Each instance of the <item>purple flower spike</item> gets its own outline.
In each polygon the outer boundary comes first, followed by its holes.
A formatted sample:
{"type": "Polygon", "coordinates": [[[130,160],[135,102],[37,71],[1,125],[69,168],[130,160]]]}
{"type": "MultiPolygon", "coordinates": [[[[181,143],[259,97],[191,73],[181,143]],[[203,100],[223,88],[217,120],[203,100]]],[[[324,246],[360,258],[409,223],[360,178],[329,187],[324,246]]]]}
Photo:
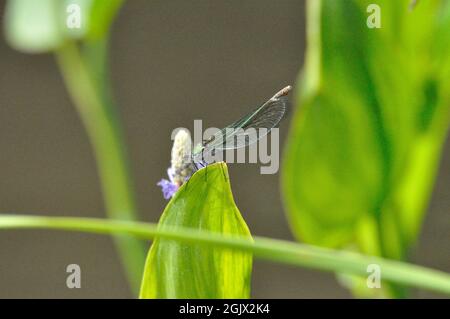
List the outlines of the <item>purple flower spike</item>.
{"type": "Polygon", "coordinates": [[[195,171],[191,161],[191,146],[192,142],[190,138],[190,134],[185,130],[179,130],[175,136],[171,154],[171,166],[168,168],[167,173],[169,179],[163,179],[156,185],[161,186],[164,198],[166,199],[170,199],[180,187],[195,171]]]}
{"type": "Polygon", "coordinates": [[[156,184],[162,188],[163,196],[166,199],[170,199],[175,193],[178,189],[178,186],[170,181],[165,179],[161,179],[161,181],[156,184]]]}

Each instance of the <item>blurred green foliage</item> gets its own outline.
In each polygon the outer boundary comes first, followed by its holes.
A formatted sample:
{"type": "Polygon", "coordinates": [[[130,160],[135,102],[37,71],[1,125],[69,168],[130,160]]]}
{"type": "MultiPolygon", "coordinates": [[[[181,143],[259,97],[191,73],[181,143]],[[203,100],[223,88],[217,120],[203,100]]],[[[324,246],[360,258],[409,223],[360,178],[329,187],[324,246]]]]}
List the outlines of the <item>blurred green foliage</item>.
{"type": "MultiPolygon", "coordinates": [[[[146,262],[140,298],[249,298],[252,263],[252,253],[244,252],[211,246],[207,247],[196,244],[186,244],[166,239],[156,239],[153,243],[146,262]]],[[[162,229],[166,226],[172,227],[177,226],[213,232],[230,235],[245,236],[252,240],[247,226],[234,202],[231,190],[227,168],[225,163],[218,163],[196,172],[187,183],[182,186],[167,206],[159,221],[158,226],[162,229]]]]}
{"type": "MultiPolygon", "coordinates": [[[[136,220],[137,216],[133,190],[120,124],[109,80],[108,47],[110,26],[123,1],[117,0],[11,0],[7,2],[5,13],[5,29],[6,37],[11,46],[20,51],[31,53],[43,53],[50,52],[55,54],[66,86],[88,134],[97,164],[103,193],[106,212],[109,218],[128,220],[136,220]]],[[[146,249],[142,242],[134,238],[123,236],[116,236],[116,241],[132,289],[137,293],[145,259],[146,249]]]]}
{"type": "Polygon", "coordinates": [[[432,188],[449,122],[450,106],[450,1],[433,0],[421,1],[411,11],[408,0],[380,0],[375,2],[364,0],[314,0],[308,2],[307,23],[307,49],[305,66],[300,78],[298,95],[299,105],[290,131],[283,172],[283,188],[288,217],[297,238],[316,245],[356,249],[367,254],[404,260],[417,238],[432,188]],[[365,21],[373,13],[366,10],[371,3],[377,3],[381,10],[381,28],[368,28],[365,21]]]}
{"type": "Polygon", "coordinates": [[[7,2],[5,17],[5,25],[6,37],[11,46],[21,51],[33,53],[39,53],[52,51],[61,47],[66,41],[71,40],[83,39],[88,40],[98,40],[106,37],[110,26],[119,8],[121,7],[123,0],[11,0],[7,2]],[[67,9],[70,4],[75,4],[80,6],[81,28],[68,28],[65,23],[70,15],[67,9]]]}

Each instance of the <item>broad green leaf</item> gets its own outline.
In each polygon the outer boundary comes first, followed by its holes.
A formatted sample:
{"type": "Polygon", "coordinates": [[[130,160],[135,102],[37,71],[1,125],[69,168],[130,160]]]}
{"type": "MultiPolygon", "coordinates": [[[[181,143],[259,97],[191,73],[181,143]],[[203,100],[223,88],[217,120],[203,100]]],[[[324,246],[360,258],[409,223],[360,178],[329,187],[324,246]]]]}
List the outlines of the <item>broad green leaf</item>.
{"type": "Polygon", "coordinates": [[[11,46],[21,51],[33,53],[37,53],[46,52],[58,49],[65,41],[83,39],[96,40],[106,36],[113,20],[124,0],[12,0],[7,1],[5,13],[5,29],[6,37],[11,46]],[[67,22],[74,13],[70,6],[73,5],[77,6],[80,10],[80,28],[72,28],[68,27],[67,22]]]}
{"type": "MultiPolygon", "coordinates": [[[[252,262],[252,254],[245,252],[215,247],[207,247],[196,244],[186,244],[164,239],[156,239],[153,243],[146,261],[140,296],[142,298],[249,298],[252,262]]],[[[186,184],[181,187],[165,209],[159,222],[159,227],[170,226],[178,226],[210,231],[224,234],[246,236],[251,240],[251,236],[247,226],[234,202],[230,186],[227,168],[224,163],[216,163],[196,172],[186,184]]]]}
{"type": "Polygon", "coordinates": [[[335,247],[351,247],[365,253],[400,259],[406,258],[409,249],[417,238],[432,188],[450,117],[450,1],[432,0],[420,1],[413,10],[409,9],[410,0],[382,0],[374,2],[367,0],[313,0],[308,2],[308,45],[305,64],[298,93],[299,107],[294,117],[288,142],[283,171],[283,189],[290,224],[297,238],[313,244],[335,247]],[[366,22],[371,13],[366,10],[371,3],[377,3],[381,10],[381,28],[368,29],[366,22]]]}

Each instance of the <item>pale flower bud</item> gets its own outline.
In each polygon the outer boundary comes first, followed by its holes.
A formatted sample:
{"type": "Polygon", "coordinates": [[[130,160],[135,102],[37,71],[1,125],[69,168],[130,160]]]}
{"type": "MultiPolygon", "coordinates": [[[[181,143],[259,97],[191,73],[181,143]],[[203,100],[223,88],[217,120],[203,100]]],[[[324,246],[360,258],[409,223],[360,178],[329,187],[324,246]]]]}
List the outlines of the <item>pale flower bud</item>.
{"type": "Polygon", "coordinates": [[[187,178],[188,179],[194,172],[194,168],[191,159],[191,151],[192,143],[190,135],[188,131],[182,129],[177,132],[174,139],[174,143],[172,148],[171,159],[171,170],[173,181],[176,185],[181,186],[187,178]]]}
{"type": "Polygon", "coordinates": [[[171,155],[171,166],[168,170],[168,174],[169,180],[163,179],[157,184],[162,187],[164,198],[168,199],[172,197],[178,189],[195,171],[195,167],[192,162],[191,155],[192,142],[188,131],[181,129],[175,134],[171,155]]]}

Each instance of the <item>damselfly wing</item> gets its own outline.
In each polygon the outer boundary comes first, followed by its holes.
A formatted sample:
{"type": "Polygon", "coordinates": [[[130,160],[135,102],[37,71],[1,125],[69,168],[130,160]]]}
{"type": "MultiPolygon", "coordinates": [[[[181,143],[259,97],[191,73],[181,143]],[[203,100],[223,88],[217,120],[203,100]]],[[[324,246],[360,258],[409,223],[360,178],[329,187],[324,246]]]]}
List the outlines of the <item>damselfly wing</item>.
{"type": "Polygon", "coordinates": [[[217,152],[232,149],[236,149],[248,146],[256,142],[270,132],[274,127],[276,127],[285,114],[287,106],[287,96],[291,89],[291,86],[287,86],[275,94],[275,95],[253,111],[219,131],[193,150],[192,157],[192,161],[197,169],[210,163],[207,155],[217,152]],[[253,130],[256,134],[248,133],[253,130]]]}

